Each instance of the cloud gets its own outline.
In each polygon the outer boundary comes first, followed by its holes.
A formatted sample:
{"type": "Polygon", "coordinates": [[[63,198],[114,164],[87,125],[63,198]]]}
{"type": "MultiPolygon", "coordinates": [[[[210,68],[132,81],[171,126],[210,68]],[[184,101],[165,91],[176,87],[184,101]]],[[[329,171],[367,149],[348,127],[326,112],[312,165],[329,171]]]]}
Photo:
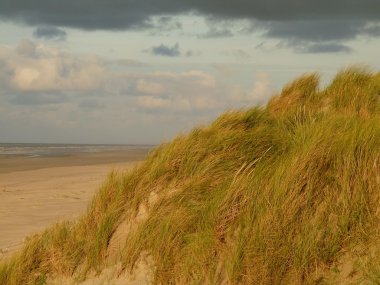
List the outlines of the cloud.
{"type": "Polygon", "coordinates": [[[68,97],[64,94],[60,92],[40,93],[42,92],[18,92],[20,93],[12,94],[13,95],[10,99],[10,103],[17,105],[51,105],[60,104],[68,101],[68,97]]]}
{"type": "Polygon", "coordinates": [[[353,52],[351,48],[345,45],[337,43],[323,43],[319,44],[315,44],[307,45],[302,49],[296,49],[297,52],[304,53],[348,53],[353,52]]]}
{"type": "Polygon", "coordinates": [[[206,113],[212,110],[218,109],[221,105],[217,103],[215,99],[209,96],[203,95],[205,96],[194,97],[194,98],[186,96],[170,97],[141,96],[137,98],[137,106],[141,108],[142,110],[150,112],[155,112],[164,111],[174,113],[180,112],[181,114],[192,113],[206,113]]]}
{"type": "Polygon", "coordinates": [[[241,49],[234,49],[232,50],[227,50],[222,52],[222,54],[233,57],[237,60],[247,60],[251,58],[250,54],[247,52],[241,49]]]}
{"type": "Polygon", "coordinates": [[[147,63],[140,61],[132,59],[119,59],[117,60],[109,60],[108,59],[107,64],[115,66],[124,67],[134,67],[139,68],[150,67],[151,65],[147,63]]]}
{"type": "Polygon", "coordinates": [[[65,40],[67,35],[66,31],[63,30],[59,28],[52,26],[39,26],[34,30],[33,35],[35,38],[48,40],[63,41],[65,40]]]}
{"type": "Polygon", "coordinates": [[[20,55],[22,55],[28,57],[37,57],[37,48],[35,43],[29,40],[23,39],[16,48],[15,51],[20,55]]]}
{"type": "MultiPolygon", "coordinates": [[[[317,54],[320,53],[350,53],[354,50],[348,46],[336,41],[330,42],[321,42],[319,43],[296,40],[292,41],[288,40],[280,41],[276,46],[276,48],[290,48],[294,50],[294,52],[302,54],[302,53],[306,54],[313,53],[317,54]]],[[[264,47],[259,47],[262,48],[264,47]]]]}
{"type": "Polygon", "coordinates": [[[320,41],[353,40],[360,35],[367,36],[380,36],[380,25],[376,23],[370,23],[360,20],[344,20],[339,19],[335,20],[305,20],[281,22],[269,22],[257,24],[266,31],[263,36],[270,38],[290,39],[295,40],[320,41]]]}
{"type": "Polygon", "coordinates": [[[107,69],[104,61],[99,58],[92,56],[78,56],[62,52],[61,50],[42,44],[38,44],[29,40],[22,40],[16,47],[0,47],[0,85],[1,83],[0,97],[6,98],[11,104],[20,105],[46,105],[61,104],[69,101],[71,95],[82,94],[81,95],[106,93],[109,79],[113,74],[107,69]]]}
{"type": "Polygon", "coordinates": [[[0,80],[2,87],[0,95],[5,95],[9,102],[13,104],[33,105],[54,104],[64,103],[74,98],[84,97],[77,105],[83,109],[99,107],[95,101],[83,100],[92,97],[124,95],[130,97],[139,97],[147,99],[138,99],[142,105],[147,106],[149,102],[160,102],[161,106],[168,100],[176,103],[189,101],[195,109],[201,106],[199,96],[206,96],[217,88],[217,81],[215,77],[201,70],[193,70],[182,72],[169,72],[161,71],[153,72],[148,70],[136,72],[128,72],[130,64],[135,66],[136,62],[119,60],[116,64],[126,64],[128,68],[121,66],[114,68],[114,62],[108,62],[98,57],[70,54],[44,44],[39,44],[25,39],[16,47],[0,47],[0,80]],[[149,99],[151,95],[156,99],[149,99]],[[179,99],[182,95],[183,99],[179,99]]]}
{"type": "Polygon", "coordinates": [[[24,0],[0,1],[0,17],[5,20],[19,21],[33,25],[65,26],[86,29],[122,29],[142,27],[149,27],[149,21],[152,16],[169,16],[192,12],[223,19],[255,19],[267,21],[282,21],[312,19],[321,20],[335,19],[372,20],[380,20],[380,2],[371,0],[364,0],[359,2],[355,0],[337,0],[332,2],[327,0],[316,1],[270,0],[255,0],[251,1],[239,0],[234,1],[232,6],[229,0],[199,0],[189,1],[167,0],[144,0],[140,1],[128,0],[123,1],[117,0],[106,1],[100,0],[93,0],[90,5],[85,1],[68,0],[58,3],[45,0],[30,0],[26,5],[24,0]]]}
{"type": "Polygon", "coordinates": [[[82,101],[78,104],[78,106],[79,108],[85,111],[91,111],[96,110],[103,109],[107,106],[105,104],[101,103],[100,104],[97,100],[91,99],[86,99],[82,101]]]}
{"type": "Polygon", "coordinates": [[[234,34],[231,30],[225,29],[218,29],[214,27],[213,27],[210,29],[205,33],[198,35],[198,38],[206,39],[225,38],[233,37],[234,35],[234,34]]]}
{"type": "Polygon", "coordinates": [[[40,44],[30,41],[22,41],[17,47],[0,47],[0,82],[2,86],[0,93],[0,101],[16,106],[27,106],[65,108],[66,112],[83,111],[90,116],[94,111],[102,109],[108,105],[109,109],[116,107],[111,103],[121,100],[127,109],[137,113],[149,113],[184,114],[188,116],[197,114],[210,115],[242,102],[257,103],[253,97],[252,92],[260,97],[266,87],[264,79],[255,85],[253,91],[239,88],[239,96],[231,99],[235,87],[224,78],[230,76],[222,72],[213,72],[202,70],[192,70],[172,72],[140,69],[136,72],[131,72],[131,68],[116,68],[108,62],[98,57],[70,54],[44,44],[40,44]]]}
{"type": "Polygon", "coordinates": [[[196,124],[206,122],[227,108],[252,105],[258,102],[256,97],[252,97],[251,90],[258,94],[261,87],[240,88],[240,102],[230,97],[235,87],[231,84],[231,70],[226,66],[212,68],[208,65],[198,65],[198,69],[188,71],[188,65],[181,65],[169,72],[161,65],[152,65],[147,68],[131,68],[131,66],[142,66],[139,62],[124,60],[109,61],[98,57],[72,53],[65,49],[59,49],[55,43],[24,40],[17,46],[0,45],[0,131],[2,138],[11,141],[34,141],[90,143],[150,143],[169,138],[186,127],[190,128],[196,124]]]}
{"type": "Polygon", "coordinates": [[[198,57],[202,55],[202,52],[198,50],[187,50],[185,54],[186,57],[198,57]]]}
{"type": "Polygon", "coordinates": [[[145,26],[142,28],[145,28],[149,30],[150,34],[155,35],[167,35],[171,32],[173,31],[177,31],[181,30],[183,26],[181,22],[175,17],[169,16],[160,16],[156,17],[153,17],[146,21],[145,26]]]}
{"type": "Polygon", "coordinates": [[[250,21],[243,21],[227,19],[219,18],[212,15],[207,15],[204,19],[204,23],[207,27],[207,31],[203,32],[197,34],[197,38],[202,39],[208,39],[229,38],[236,36],[234,35],[240,33],[250,28],[250,21]]]}
{"type": "MultiPolygon", "coordinates": [[[[264,38],[281,40],[276,47],[285,48],[291,48],[297,53],[348,53],[352,52],[352,48],[345,44],[349,41],[361,38],[380,37],[380,23],[376,22],[369,22],[361,20],[348,20],[337,19],[333,20],[307,20],[285,21],[259,22],[257,21],[248,29],[252,31],[261,31],[264,38]]],[[[264,41],[254,48],[268,51],[272,50],[264,41]]]]}
{"type": "Polygon", "coordinates": [[[238,102],[244,106],[250,106],[254,104],[258,104],[263,105],[273,94],[274,90],[271,83],[268,73],[264,72],[260,72],[256,74],[256,78],[252,87],[248,90],[243,90],[238,86],[235,87],[231,93],[230,100],[234,102],[238,102]]]}
{"type": "Polygon", "coordinates": [[[144,79],[140,79],[137,84],[136,90],[141,93],[146,94],[162,94],[165,90],[165,89],[161,84],[153,82],[148,81],[144,79]]]}
{"type": "Polygon", "coordinates": [[[170,47],[163,44],[159,45],[160,46],[155,46],[151,48],[151,53],[155,55],[165,56],[172,57],[176,57],[181,55],[181,54],[178,42],[176,44],[170,47]]]}
{"type": "MultiPolygon", "coordinates": [[[[106,96],[113,96],[124,95],[131,98],[132,104],[141,110],[160,110],[164,108],[193,111],[198,109],[211,108],[203,105],[201,97],[216,95],[212,92],[218,89],[216,80],[212,75],[200,70],[192,70],[184,72],[156,72],[148,71],[135,73],[127,71],[120,66],[115,69],[114,62],[108,62],[98,57],[70,54],[44,44],[38,44],[29,40],[24,40],[16,47],[0,47],[0,82],[2,86],[0,93],[0,99],[5,99],[13,105],[49,105],[66,104],[73,101],[78,108],[85,111],[97,110],[105,106],[99,103],[99,98],[106,96]]],[[[136,62],[118,60],[116,64],[136,65],[136,62]]]]}
{"type": "Polygon", "coordinates": [[[165,110],[173,112],[206,112],[220,108],[226,102],[217,99],[226,94],[227,89],[217,83],[217,79],[213,76],[201,70],[191,70],[189,71],[176,73],[174,72],[156,72],[146,75],[143,80],[140,79],[134,91],[141,95],[136,97],[137,106],[142,110],[151,112],[154,111],[165,110]]]}
{"type": "Polygon", "coordinates": [[[89,58],[80,60],[75,58],[66,58],[55,57],[51,58],[45,58],[37,60],[27,60],[20,62],[12,61],[9,64],[13,72],[10,82],[13,88],[24,91],[38,91],[43,90],[60,91],[64,90],[68,91],[75,90],[92,90],[97,89],[100,83],[98,80],[102,80],[103,71],[103,67],[98,63],[96,59],[89,58]]]}
{"type": "Polygon", "coordinates": [[[98,89],[104,76],[104,65],[98,58],[89,56],[80,57],[67,55],[57,50],[44,45],[37,45],[33,42],[24,39],[15,49],[3,49],[3,53],[0,58],[4,62],[4,66],[0,71],[3,77],[7,78],[8,85],[11,89],[24,92],[53,91],[68,91],[79,90],[86,91],[98,89]]]}
{"type": "Polygon", "coordinates": [[[57,3],[46,0],[29,0],[27,5],[24,0],[13,0],[11,1],[0,1],[0,20],[21,23],[38,27],[35,34],[46,39],[61,39],[65,37],[65,31],[54,27],[69,27],[87,30],[148,30],[155,34],[165,34],[182,28],[182,23],[175,16],[186,15],[199,15],[207,19],[211,18],[214,25],[207,31],[198,37],[205,38],[230,37],[239,32],[229,29],[230,23],[238,21],[248,21],[250,28],[246,29],[242,27],[242,31],[261,32],[268,38],[293,39],[299,39],[307,41],[326,41],[355,39],[359,36],[380,37],[380,2],[372,0],[342,0],[330,1],[258,0],[249,1],[241,0],[234,1],[232,6],[231,1],[203,0],[186,1],[170,0],[143,0],[139,1],[131,0],[112,0],[108,1],[98,0],[93,0],[90,5],[85,1],[68,0],[57,3]]]}
{"type": "Polygon", "coordinates": [[[150,96],[142,96],[137,99],[137,105],[142,108],[149,110],[158,110],[156,109],[165,110],[172,110],[170,111],[176,110],[187,111],[190,109],[190,105],[189,101],[183,98],[166,98],[150,96]]]}
{"type": "Polygon", "coordinates": [[[366,25],[365,25],[363,30],[362,28],[361,34],[363,34],[372,37],[370,36],[379,37],[380,35],[380,24],[379,22],[375,23],[377,22],[373,23],[366,23],[366,25]]]}

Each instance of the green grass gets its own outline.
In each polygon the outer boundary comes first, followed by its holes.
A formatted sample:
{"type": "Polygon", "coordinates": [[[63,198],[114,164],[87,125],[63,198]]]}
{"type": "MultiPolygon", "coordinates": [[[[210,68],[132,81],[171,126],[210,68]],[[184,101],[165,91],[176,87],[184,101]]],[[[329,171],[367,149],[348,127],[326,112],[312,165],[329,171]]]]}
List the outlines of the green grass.
{"type": "Polygon", "coordinates": [[[125,270],[132,270],[144,256],[150,256],[153,262],[154,284],[318,284],[380,284],[380,229],[379,225],[380,205],[380,75],[358,68],[352,68],[339,73],[328,87],[319,88],[319,76],[315,74],[304,75],[287,86],[263,108],[257,107],[224,113],[209,126],[196,128],[187,135],[180,135],[171,142],[160,146],[150,154],[144,163],[129,173],[112,173],[94,199],[86,214],[77,222],[59,224],[29,239],[22,251],[0,265],[0,284],[44,284],[48,278],[59,275],[74,276],[78,280],[85,279],[88,272],[99,272],[108,265],[107,250],[113,234],[123,221],[128,220],[132,223],[142,204],[149,205],[148,215],[126,237],[121,259],[125,270]],[[348,258],[354,265],[348,275],[343,273],[344,261],[348,258]],[[158,196],[156,203],[148,202],[153,192],[158,196]]]}

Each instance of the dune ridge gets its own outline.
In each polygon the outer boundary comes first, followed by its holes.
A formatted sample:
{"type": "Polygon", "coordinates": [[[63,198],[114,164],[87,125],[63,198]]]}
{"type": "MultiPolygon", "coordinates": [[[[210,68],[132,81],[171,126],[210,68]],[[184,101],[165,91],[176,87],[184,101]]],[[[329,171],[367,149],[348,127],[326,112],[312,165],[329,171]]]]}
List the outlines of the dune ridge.
{"type": "Polygon", "coordinates": [[[351,68],[338,73],[327,88],[320,88],[318,74],[306,74],[284,87],[278,96],[271,99],[267,106],[227,112],[208,126],[201,126],[184,135],[180,135],[171,142],[161,145],[151,152],[145,162],[128,172],[112,172],[93,200],[86,214],[76,221],[60,223],[31,238],[20,252],[0,265],[0,284],[54,284],[63,278],[67,284],[83,284],[96,278],[92,284],[134,284],[248,284],[378,284],[380,280],[379,238],[380,192],[380,75],[361,68],[351,68]],[[133,280],[133,273],[142,273],[142,278],[133,280]],[[98,278],[110,272],[106,279],[98,278]]]}

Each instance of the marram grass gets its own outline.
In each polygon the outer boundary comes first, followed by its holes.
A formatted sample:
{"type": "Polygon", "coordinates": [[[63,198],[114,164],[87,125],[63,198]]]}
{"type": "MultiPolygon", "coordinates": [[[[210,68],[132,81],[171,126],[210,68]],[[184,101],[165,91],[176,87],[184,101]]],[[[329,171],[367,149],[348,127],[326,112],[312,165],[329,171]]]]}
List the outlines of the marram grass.
{"type": "Polygon", "coordinates": [[[160,146],[150,154],[144,163],[128,173],[111,173],[83,217],[75,223],[61,223],[29,239],[22,250],[0,265],[0,284],[45,284],[55,276],[74,276],[77,281],[84,280],[89,272],[99,272],[110,264],[107,251],[111,238],[121,223],[129,220],[133,224],[142,204],[149,208],[145,218],[127,232],[119,255],[125,271],[132,271],[145,255],[152,260],[153,279],[154,284],[380,284],[380,75],[358,68],[352,68],[339,73],[327,88],[320,88],[318,74],[305,75],[286,86],[278,96],[271,99],[265,108],[254,108],[228,112],[222,115],[209,126],[196,128],[187,135],[180,135],[171,142],[160,146]],[[156,202],[149,202],[153,194],[156,202]]]}

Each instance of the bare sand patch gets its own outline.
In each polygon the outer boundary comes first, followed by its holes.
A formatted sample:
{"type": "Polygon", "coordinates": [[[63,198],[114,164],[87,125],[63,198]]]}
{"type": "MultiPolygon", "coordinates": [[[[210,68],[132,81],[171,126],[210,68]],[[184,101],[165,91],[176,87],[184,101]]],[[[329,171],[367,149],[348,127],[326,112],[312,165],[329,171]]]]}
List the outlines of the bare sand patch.
{"type": "Polygon", "coordinates": [[[133,154],[96,154],[92,155],[88,154],[69,157],[32,159],[28,158],[0,159],[0,259],[10,254],[20,247],[26,237],[42,230],[48,226],[62,220],[73,219],[85,211],[94,194],[99,188],[106,177],[112,170],[124,170],[130,168],[143,158],[143,153],[133,154]],[[91,165],[82,165],[86,162],[91,165]],[[120,161],[126,159],[124,163],[120,161]]]}

